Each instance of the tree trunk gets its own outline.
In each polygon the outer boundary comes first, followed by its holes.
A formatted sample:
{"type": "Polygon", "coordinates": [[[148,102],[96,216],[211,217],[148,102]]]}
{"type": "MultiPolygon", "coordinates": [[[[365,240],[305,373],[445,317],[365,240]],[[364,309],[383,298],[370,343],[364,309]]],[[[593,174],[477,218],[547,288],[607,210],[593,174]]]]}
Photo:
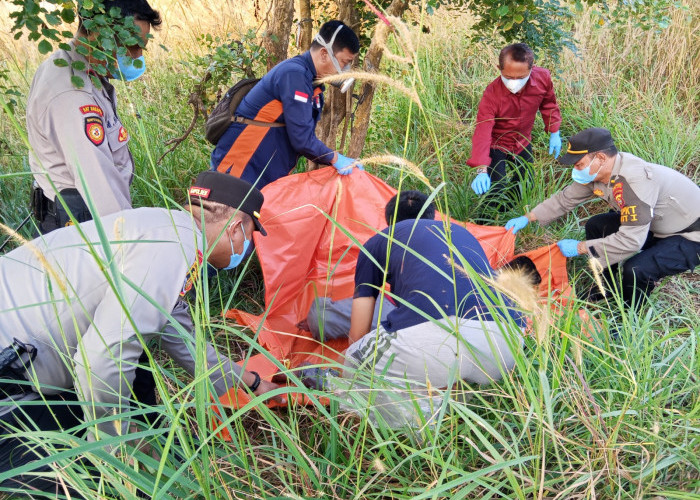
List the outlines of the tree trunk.
{"type": "Polygon", "coordinates": [[[267,65],[268,71],[278,63],[287,58],[291,29],[294,13],[294,0],[273,0],[271,10],[271,15],[268,21],[268,26],[263,38],[263,46],[267,51],[269,55],[267,65]]]}
{"type": "MultiPolygon", "coordinates": [[[[348,153],[350,157],[357,158],[361,156],[369,125],[373,98],[376,86],[375,82],[364,82],[359,93],[359,104],[356,109],[351,134],[351,138],[348,153]]],[[[382,22],[378,21],[372,41],[364,60],[364,72],[377,72],[379,68],[383,54],[383,50],[390,28],[382,22]]],[[[386,10],[386,14],[397,17],[401,17],[408,7],[408,0],[394,0],[386,10]]]]}
{"type": "Polygon", "coordinates": [[[299,0],[299,38],[297,41],[297,45],[302,52],[308,50],[312,42],[313,28],[313,20],[311,16],[311,11],[310,0],[299,0]]]}

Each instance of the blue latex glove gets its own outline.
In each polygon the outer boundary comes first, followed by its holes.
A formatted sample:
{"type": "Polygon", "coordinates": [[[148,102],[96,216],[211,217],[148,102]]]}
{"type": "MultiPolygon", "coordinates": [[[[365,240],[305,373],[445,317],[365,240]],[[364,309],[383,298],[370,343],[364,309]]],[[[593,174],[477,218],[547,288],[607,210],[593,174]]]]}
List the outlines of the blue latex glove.
{"type": "Polygon", "coordinates": [[[561,152],[562,144],[559,130],[550,134],[549,149],[549,154],[554,154],[554,157],[557,158],[561,152]]]}
{"type": "Polygon", "coordinates": [[[505,229],[508,230],[513,229],[513,234],[515,234],[519,231],[527,226],[529,222],[528,216],[521,216],[516,218],[510,219],[505,225],[505,229]]]}
{"type": "Polygon", "coordinates": [[[578,248],[577,248],[579,241],[572,239],[564,239],[557,242],[558,247],[559,247],[561,252],[565,257],[570,258],[575,257],[579,255],[578,248]]]}
{"type": "Polygon", "coordinates": [[[470,186],[477,195],[481,195],[485,193],[489,190],[491,185],[491,181],[488,173],[479,173],[474,180],[470,186]]]}
{"type": "Polygon", "coordinates": [[[333,165],[340,175],[347,175],[351,173],[354,166],[357,166],[359,169],[364,170],[362,164],[356,163],[355,159],[347,157],[339,153],[336,161],[333,165]]]}

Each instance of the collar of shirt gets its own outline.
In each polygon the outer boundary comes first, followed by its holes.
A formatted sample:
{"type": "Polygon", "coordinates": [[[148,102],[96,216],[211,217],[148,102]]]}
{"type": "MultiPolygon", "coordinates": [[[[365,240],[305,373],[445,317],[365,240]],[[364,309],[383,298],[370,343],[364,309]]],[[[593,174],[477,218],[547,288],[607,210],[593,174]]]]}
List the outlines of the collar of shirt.
{"type": "Polygon", "coordinates": [[[317,75],[315,66],[313,62],[313,60],[311,56],[310,51],[305,52],[299,56],[303,61],[307,68],[308,68],[312,75],[313,79],[315,79],[317,75]]]}
{"type": "Polygon", "coordinates": [[[612,171],[611,172],[610,180],[608,184],[619,176],[622,164],[622,154],[618,153],[615,159],[615,160],[612,171]]]}
{"type": "MultiPolygon", "coordinates": [[[[76,50],[75,41],[75,38],[68,43],[72,50],[66,52],[71,62],[79,61],[84,63],[86,68],[84,71],[77,70],[71,66],[71,70],[74,75],[82,78],[82,75],[89,76],[93,76],[99,79],[106,91],[108,96],[112,96],[114,87],[107,78],[97,73],[89,66],[87,58],[76,50]]],[[[86,84],[93,82],[88,78],[83,78],[86,84]]]]}

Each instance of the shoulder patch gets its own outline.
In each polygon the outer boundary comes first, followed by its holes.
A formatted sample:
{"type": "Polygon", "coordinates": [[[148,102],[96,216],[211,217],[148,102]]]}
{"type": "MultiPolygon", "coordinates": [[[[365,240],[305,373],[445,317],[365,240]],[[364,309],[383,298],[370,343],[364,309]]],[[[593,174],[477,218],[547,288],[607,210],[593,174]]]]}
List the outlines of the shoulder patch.
{"type": "Polygon", "coordinates": [[[85,105],[80,107],[79,109],[82,114],[96,114],[103,118],[104,114],[103,110],[99,106],[95,104],[90,104],[92,105],[85,105]]]}
{"type": "Polygon", "coordinates": [[[125,128],[121,125],[118,136],[118,141],[120,142],[124,142],[128,140],[129,139],[129,135],[125,128]]]}
{"type": "Polygon", "coordinates": [[[91,142],[97,146],[101,145],[104,141],[105,133],[103,123],[101,118],[92,116],[93,117],[85,117],[85,132],[87,137],[91,142]]]}
{"type": "Polygon", "coordinates": [[[195,282],[199,276],[199,272],[201,268],[203,261],[203,255],[201,251],[197,249],[197,254],[194,262],[187,273],[185,279],[182,289],[179,296],[184,297],[193,287],[195,282]]]}
{"type": "Polygon", "coordinates": [[[295,91],[294,98],[294,100],[306,103],[308,102],[309,95],[306,93],[299,91],[295,91]]]}
{"type": "Polygon", "coordinates": [[[623,196],[623,183],[619,182],[621,183],[616,183],[613,188],[612,194],[618,205],[621,209],[625,207],[625,202],[623,196]]]}

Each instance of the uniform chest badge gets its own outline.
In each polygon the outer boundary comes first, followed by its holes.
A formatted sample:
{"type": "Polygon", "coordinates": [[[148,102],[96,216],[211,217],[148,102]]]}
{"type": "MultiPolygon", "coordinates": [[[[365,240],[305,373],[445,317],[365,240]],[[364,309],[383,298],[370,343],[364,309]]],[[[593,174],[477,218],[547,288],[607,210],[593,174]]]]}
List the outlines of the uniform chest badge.
{"type": "Polygon", "coordinates": [[[602,197],[604,195],[603,191],[599,189],[595,189],[593,192],[594,195],[600,197],[602,197]]]}
{"type": "Polygon", "coordinates": [[[85,118],[85,132],[87,137],[94,145],[98,146],[103,143],[105,134],[102,119],[94,116],[90,116],[85,118]]]}
{"type": "Polygon", "coordinates": [[[625,202],[623,196],[623,184],[621,183],[616,183],[613,188],[613,196],[616,201],[618,205],[621,209],[625,207],[625,202]]]}
{"type": "Polygon", "coordinates": [[[198,278],[203,261],[203,255],[201,251],[197,249],[197,254],[194,262],[187,273],[180,295],[182,297],[186,295],[193,287],[195,282],[198,278]]]}
{"type": "Polygon", "coordinates": [[[126,130],[123,126],[121,126],[119,132],[118,137],[118,141],[120,142],[124,142],[128,140],[129,138],[128,132],[126,130]]]}

